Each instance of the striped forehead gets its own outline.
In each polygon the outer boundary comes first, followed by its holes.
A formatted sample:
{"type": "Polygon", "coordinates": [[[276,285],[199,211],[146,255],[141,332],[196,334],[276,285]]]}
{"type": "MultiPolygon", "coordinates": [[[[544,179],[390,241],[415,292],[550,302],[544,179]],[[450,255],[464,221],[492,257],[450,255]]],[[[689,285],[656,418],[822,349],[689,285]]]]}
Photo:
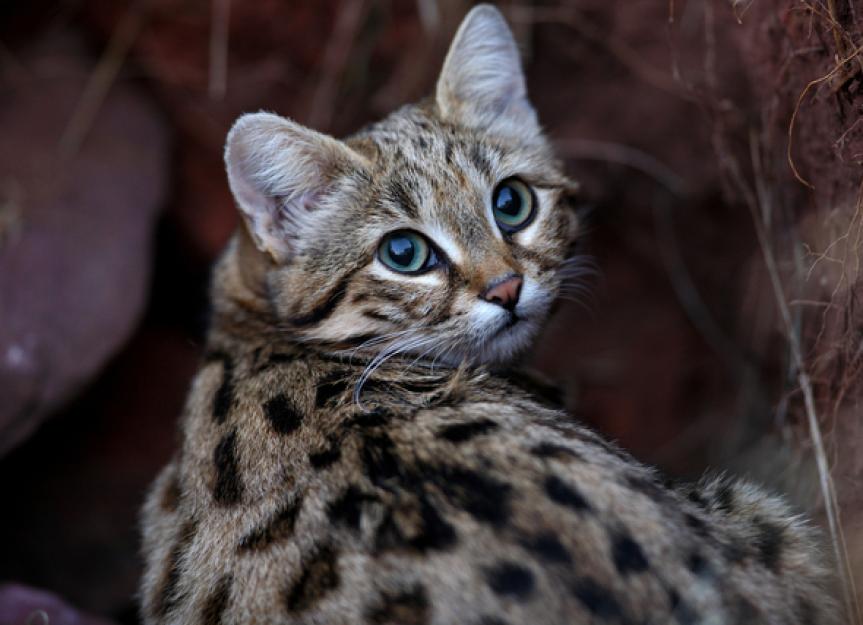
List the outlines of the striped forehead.
{"type": "Polygon", "coordinates": [[[491,227],[489,207],[491,191],[499,175],[501,156],[499,149],[475,139],[463,139],[431,132],[425,133],[419,132],[412,136],[403,138],[398,144],[389,146],[389,157],[379,179],[381,189],[379,200],[387,212],[429,230],[428,234],[445,234],[458,240],[461,244],[474,245],[481,240],[499,236],[497,230],[491,227]]]}

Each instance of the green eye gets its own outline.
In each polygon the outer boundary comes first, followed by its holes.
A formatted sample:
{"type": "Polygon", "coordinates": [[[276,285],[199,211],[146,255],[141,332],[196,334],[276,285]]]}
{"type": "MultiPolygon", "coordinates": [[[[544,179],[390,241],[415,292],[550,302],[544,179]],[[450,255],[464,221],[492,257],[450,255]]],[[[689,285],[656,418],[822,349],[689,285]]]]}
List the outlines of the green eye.
{"type": "Polygon", "coordinates": [[[398,272],[412,274],[420,273],[437,265],[438,261],[433,249],[422,235],[411,231],[403,230],[388,234],[381,243],[378,253],[379,259],[388,267],[398,272]]]}
{"type": "Polygon", "coordinates": [[[501,182],[495,189],[492,199],[493,210],[496,221],[503,232],[511,234],[527,226],[533,217],[534,211],[534,204],[533,195],[530,189],[526,184],[515,178],[510,178],[501,182]]]}

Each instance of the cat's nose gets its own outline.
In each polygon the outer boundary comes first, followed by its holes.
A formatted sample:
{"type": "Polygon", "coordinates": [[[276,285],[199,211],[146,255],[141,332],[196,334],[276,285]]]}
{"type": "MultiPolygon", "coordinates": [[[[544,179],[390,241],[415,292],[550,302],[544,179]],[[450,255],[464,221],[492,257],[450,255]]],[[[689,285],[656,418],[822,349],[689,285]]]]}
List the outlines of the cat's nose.
{"type": "Polygon", "coordinates": [[[512,274],[494,281],[479,297],[488,302],[499,305],[509,311],[513,311],[518,301],[523,280],[521,275],[512,274]]]}

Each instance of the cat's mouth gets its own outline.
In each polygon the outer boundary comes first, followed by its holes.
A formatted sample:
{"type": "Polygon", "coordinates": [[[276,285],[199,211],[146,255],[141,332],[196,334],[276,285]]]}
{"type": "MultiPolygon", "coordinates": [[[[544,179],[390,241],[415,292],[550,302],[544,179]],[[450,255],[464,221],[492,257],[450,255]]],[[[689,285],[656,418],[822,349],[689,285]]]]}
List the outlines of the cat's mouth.
{"type": "Polygon", "coordinates": [[[520,322],[524,320],[524,318],[517,315],[515,312],[511,312],[508,317],[494,333],[491,338],[495,339],[499,337],[505,333],[510,330],[520,322]]]}

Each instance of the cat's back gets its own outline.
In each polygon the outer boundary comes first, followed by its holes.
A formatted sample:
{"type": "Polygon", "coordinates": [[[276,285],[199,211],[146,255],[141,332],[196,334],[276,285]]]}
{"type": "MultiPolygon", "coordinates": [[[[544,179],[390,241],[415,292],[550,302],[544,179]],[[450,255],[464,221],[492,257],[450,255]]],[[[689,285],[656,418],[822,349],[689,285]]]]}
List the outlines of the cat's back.
{"type": "Polygon", "coordinates": [[[808,533],[789,519],[783,506],[753,490],[723,482],[692,489],[688,496],[660,485],[651,471],[506,380],[477,373],[411,373],[385,368],[366,382],[360,405],[352,395],[360,369],[338,362],[261,349],[235,354],[213,352],[196,378],[184,418],[182,451],[160,477],[147,504],[144,521],[147,568],[143,599],[149,623],[682,623],[823,623],[816,607],[813,570],[800,571],[799,554],[810,547],[808,533]]]}

